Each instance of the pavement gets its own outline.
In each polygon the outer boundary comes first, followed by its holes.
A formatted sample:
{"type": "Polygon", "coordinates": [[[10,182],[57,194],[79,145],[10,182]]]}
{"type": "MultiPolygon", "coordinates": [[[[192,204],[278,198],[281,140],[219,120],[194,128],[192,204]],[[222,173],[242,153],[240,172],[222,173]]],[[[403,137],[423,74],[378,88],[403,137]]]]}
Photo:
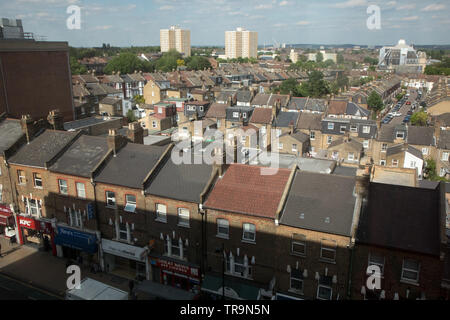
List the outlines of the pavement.
{"type": "MultiPolygon", "coordinates": [[[[0,264],[0,300],[5,296],[14,296],[18,299],[27,299],[42,300],[51,298],[54,299],[64,299],[68,274],[66,274],[66,259],[53,256],[51,252],[40,251],[34,247],[26,245],[10,244],[9,240],[0,236],[1,251],[0,264]]],[[[129,292],[128,280],[114,275],[102,273],[95,273],[90,272],[89,268],[81,266],[81,279],[88,277],[99,281],[125,291],[129,292]]]]}

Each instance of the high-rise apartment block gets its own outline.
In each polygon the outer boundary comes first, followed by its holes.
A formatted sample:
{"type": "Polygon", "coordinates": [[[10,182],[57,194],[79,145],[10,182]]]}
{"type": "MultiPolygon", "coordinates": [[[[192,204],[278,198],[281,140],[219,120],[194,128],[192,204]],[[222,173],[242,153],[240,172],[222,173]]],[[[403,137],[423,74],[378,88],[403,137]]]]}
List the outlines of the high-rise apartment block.
{"type": "Polygon", "coordinates": [[[171,26],[170,29],[164,29],[160,30],[160,40],[161,52],[167,52],[172,49],[176,50],[180,53],[187,57],[191,56],[191,47],[190,30],[180,29],[179,27],[171,26]]]}
{"type": "Polygon", "coordinates": [[[237,28],[236,31],[225,31],[225,52],[226,56],[230,59],[242,57],[243,58],[257,58],[258,38],[258,33],[253,31],[249,31],[242,28],[237,28]]]}

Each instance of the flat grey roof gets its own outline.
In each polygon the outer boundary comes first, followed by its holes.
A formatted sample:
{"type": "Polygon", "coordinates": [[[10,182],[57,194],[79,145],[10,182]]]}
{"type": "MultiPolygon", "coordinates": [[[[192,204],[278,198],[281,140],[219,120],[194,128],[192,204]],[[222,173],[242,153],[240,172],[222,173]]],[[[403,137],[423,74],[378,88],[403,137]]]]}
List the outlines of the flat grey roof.
{"type": "Polygon", "coordinates": [[[64,123],[64,130],[68,131],[71,130],[75,130],[102,123],[114,120],[119,119],[119,117],[111,117],[105,118],[99,117],[93,116],[95,117],[91,117],[73,121],[64,123]]]}
{"type": "Polygon", "coordinates": [[[10,158],[9,162],[13,164],[25,165],[26,166],[40,167],[44,168],[46,163],[51,160],[72,140],[76,137],[77,133],[73,132],[47,130],[33,140],[28,144],[23,146],[10,158]]]}
{"type": "Polygon", "coordinates": [[[324,174],[304,172],[298,171],[295,176],[289,194],[282,216],[280,220],[280,224],[306,229],[347,236],[350,236],[353,216],[354,207],[356,199],[353,194],[355,185],[355,178],[324,174]]]}
{"type": "Polygon", "coordinates": [[[50,167],[50,171],[62,173],[77,176],[90,177],[92,172],[108,151],[107,139],[102,137],[98,137],[83,135],[77,139],[59,159],[50,167]]]}
{"type": "Polygon", "coordinates": [[[148,146],[137,144],[128,143],[126,146],[120,149],[116,156],[110,159],[94,180],[101,183],[106,183],[138,189],[141,189],[143,181],[167,148],[168,147],[148,146]]]}
{"type": "Polygon", "coordinates": [[[16,120],[6,119],[0,123],[0,151],[1,153],[7,150],[22,137],[23,133],[21,126],[20,121],[16,120]]]}

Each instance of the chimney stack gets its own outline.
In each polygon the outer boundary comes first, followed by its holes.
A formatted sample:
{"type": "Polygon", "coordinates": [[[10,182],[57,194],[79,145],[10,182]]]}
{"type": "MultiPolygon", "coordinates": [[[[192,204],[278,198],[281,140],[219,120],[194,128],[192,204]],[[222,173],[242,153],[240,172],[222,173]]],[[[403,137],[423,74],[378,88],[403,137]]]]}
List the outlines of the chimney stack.
{"type": "Polygon", "coordinates": [[[23,133],[26,135],[27,143],[29,143],[36,132],[36,125],[34,121],[31,117],[31,116],[27,114],[28,115],[23,115],[21,119],[21,125],[23,133]]]}
{"type": "Polygon", "coordinates": [[[120,135],[117,134],[117,130],[115,129],[109,129],[109,134],[107,138],[107,144],[109,149],[113,150],[114,156],[115,157],[116,156],[118,151],[124,146],[125,146],[127,142],[125,138],[120,135]]]}
{"type": "Polygon", "coordinates": [[[144,131],[142,127],[139,123],[140,122],[133,122],[128,125],[127,136],[128,140],[132,143],[140,144],[144,144],[144,131]]]}
{"type": "Polygon", "coordinates": [[[60,110],[53,110],[49,112],[47,119],[47,120],[53,130],[64,130],[64,122],[62,114],[58,111],[60,110]]]}

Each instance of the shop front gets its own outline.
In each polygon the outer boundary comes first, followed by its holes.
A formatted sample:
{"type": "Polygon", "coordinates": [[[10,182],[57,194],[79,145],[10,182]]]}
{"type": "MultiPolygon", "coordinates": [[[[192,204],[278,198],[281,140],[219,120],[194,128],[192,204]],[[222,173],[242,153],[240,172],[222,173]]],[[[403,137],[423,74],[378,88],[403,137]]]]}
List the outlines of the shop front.
{"type": "Polygon", "coordinates": [[[14,225],[15,226],[13,213],[9,207],[4,205],[0,205],[0,235],[2,235],[9,238],[15,235],[14,229],[14,225]]]}
{"type": "Polygon", "coordinates": [[[199,267],[195,265],[189,265],[169,258],[157,257],[151,257],[150,262],[152,269],[153,281],[159,283],[181,289],[195,293],[198,293],[200,288],[200,280],[199,267]]]}
{"type": "Polygon", "coordinates": [[[204,298],[212,300],[219,300],[223,297],[227,300],[261,300],[261,288],[258,287],[252,284],[237,278],[226,276],[223,278],[220,276],[210,274],[206,274],[202,282],[201,290],[204,298]]]}
{"type": "Polygon", "coordinates": [[[17,215],[17,222],[19,237],[18,235],[18,240],[21,245],[31,245],[43,250],[47,251],[51,250],[52,254],[56,256],[56,248],[54,240],[54,231],[51,222],[45,221],[40,221],[33,218],[17,215]]]}
{"type": "Polygon", "coordinates": [[[146,247],[142,248],[116,241],[102,239],[101,244],[102,267],[104,271],[130,280],[149,280],[149,269],[147,256],[148,254],[148,248],[146,247]]]}
{"type": "Polygon", "coordinates": [[[80,231],[66,226],[57,226],[57,233],[55,239],[55,241],[57,248],[58,257],[63,257],[79,261],[80,257],[88,264],[95,262],[97,262],[98,242],[97,236],[93,231],[92,233],[80,231]]]}

